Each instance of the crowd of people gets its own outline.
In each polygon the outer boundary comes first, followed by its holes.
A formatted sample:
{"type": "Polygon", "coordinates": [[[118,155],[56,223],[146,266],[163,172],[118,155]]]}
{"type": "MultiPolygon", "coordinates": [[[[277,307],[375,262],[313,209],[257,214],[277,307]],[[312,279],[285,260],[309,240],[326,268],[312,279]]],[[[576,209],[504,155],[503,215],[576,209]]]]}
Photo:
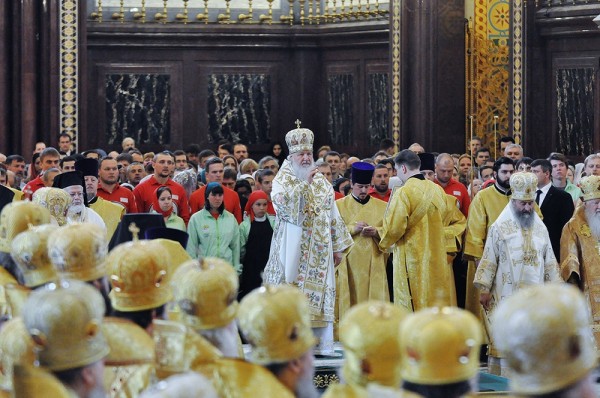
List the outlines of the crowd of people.
{"type": "Polygon", "coordinates": [[[483,148],[481,138],[470,139],[466,154],[430,153],[416,143],[399,152],[391,140],[384,140],[374,156],[361,159],[324,146],[314,151],[314,133],[298,126],[286,134],[285,144],[274,143],[268,155],[253,160],[247,145],[222,141],[214,151],[193,144],[183,150],[141,153],[132,138],[124,138],[120,152],[94,149],[75,154],[69,134],[59,136],[57,149],[37,142],[30,159],[14,153],[0,159],[0,396],[37,396],[118,397],[217,397],[250,396],[311,398],[319,395],[313,383],[314,355],[335,356],[338,340],[345,352],[340,384],[329,386],[326,397],[461,397],[477,392],[473,384],[480,366],[480,347],[487,346],[487,371],[510,378],[512,391],[522,396],[591,397],[600,333],[600,276],[596,264],[600,258],[600,155],[593,154],[576,166],[558,152],[541,159],[529,159],[511,137],[502,137],[497,148],[483,148]]]}

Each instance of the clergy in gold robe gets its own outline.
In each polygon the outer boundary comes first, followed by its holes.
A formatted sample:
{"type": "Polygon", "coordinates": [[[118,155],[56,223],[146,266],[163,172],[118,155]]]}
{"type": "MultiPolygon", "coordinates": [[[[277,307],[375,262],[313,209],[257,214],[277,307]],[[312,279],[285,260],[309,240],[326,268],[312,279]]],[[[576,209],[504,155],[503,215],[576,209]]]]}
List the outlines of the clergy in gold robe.
{"type": "MultiPolygon", "coordinates": [[[[451,274],[452,280],[454,280],[453,261],[457,254],[461,252],[463,235],[466,227],[466,219],[460,209],[460,204],[457,198],[452,195],[446,194],[445,197],[447,207],[447,211],[443,219],[447,259],[451,274]]],[[[436,157],[431,153],[419,153],[418,155],[421,162],[420,170],[426,179],[440,185],[436,180],[435,171],[436,157]]],[[[456,305],[456,292],[455,285],[451,284],[451,292],[450,296],[452,300],[450,305],[456,305]]]]}
{"type": "Polygon", "coordinates": [[[600,227],[600,176],[590,176],[582,179],[581,184],[582,191],[583,205],[578,206],[573,217],[564,227],[561,238],[560,251],[561,255],[560,270],[562,279],[578,286],[587,299],[591,313],[592,323],[591,327],[596,341],[596,348],[600,347],[600,227]]]}
{"type": "MultiPolygon", "coordinates": [[[[560,280],[558,268],[547,229],[534,209],[537,181],[535,174],[527,172],[522,172],[511,175],[510,183],[512,194],[511,200],[490,228],[486,241],[483,255],[477,269],[473,285],[480,290],[480,301],[484,309],[484,321],[489,336],[491,329],[491,317],[496,307],[504,300],[520,290],[532,285],[537,285],[560,280]]],[[[492,339],[490,339],[488,351],[489,356],[488,368],[491,374],[503,375],[503,362],[499,360],[503,357],[503,353],[498,352],[492,339]]]]}
{"type": "Polygon", "coordinates": [[[276,212],[276,216],[269,258],[264,270],[264,283],[268,285],[293,284],[303,291],[309,301],[311,322],[320,340],[315,352],[326,355],[333,354],[333,323],[335,319],[335,281],[334,268],[342,260],[342,252],[352,244],[352,239],[336,207],[333,187],[314,165],[312,148],[314,136],[311,130],[299,127],[285,134],[290,154],[273,181],[271,196],[276,212]]]}
{"type": "Polygon", "coordinates": [[[417,155],[407,149],[399,153],[395,159],[397,174],[405,184],[393,193],[384,217],[380,245],[381,249],[388,249],[394,246],[393,257],[393,273],[394,303],[412,312],[439,303],[450,305],[456,300],[452,296],[454,291],[452,274],[446,258],[446,245],[443,219],[448,211],[444,192],[441,187],[426,179],[419,171],[421,161],[417,155]]]}
{"type": "Polygon", "coordinates": [[[387,203],[368,194],[371,184],[372,177],[375,169],[373,165],[365,162],[355,162],[351,168],[352,188],[351,194],[336,201],[341,216],[354,241],[353,245],[345,251],[342,261],[336,268],[336,323],[343,317],[350,307],[368,300],[389,301],[389,292],[387,286],[386,264],[389,254],[381,250],[378,244],[380,239],[379,233],[383,224],[383,218],[387,203]]]}
{"type": "Polygon", "coordinates": [[[509,180],[514,171],[514,165],[512,159],[505,157],[501,157],[493,165],[495,182],[493,186],[482,190],[476,194],[470,206],[464,245],[464,256],[468,261],[465,309],[471,312],[481,320],[481,306],[479,302],[479,291],[474,287],[473,282],[477,266],[476,263],[483,255],[486,238],[489,229],[509,202],[510,196],[510,187],[509,180]]]}

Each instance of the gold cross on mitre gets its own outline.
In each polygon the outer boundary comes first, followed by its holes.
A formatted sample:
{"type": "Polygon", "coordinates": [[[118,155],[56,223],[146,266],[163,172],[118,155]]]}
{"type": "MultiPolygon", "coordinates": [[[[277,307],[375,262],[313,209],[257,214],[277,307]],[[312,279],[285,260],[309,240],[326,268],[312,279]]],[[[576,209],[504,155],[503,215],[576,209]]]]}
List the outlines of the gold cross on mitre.
{"type": "Polygon", "coordinates": [[[140,228],[138,228],[135,222],[132,222],[128,228],[128,229],[132,234],[132,239],[133,241],[137,241],[139,240],[139,236],[140,228]]]}
{"type": "Polygon", "coordinates": [[[296,119],[295,123],[297,127],[297,129],[300,129],[301,123],[302,122],[298,119],[296,119]]]}

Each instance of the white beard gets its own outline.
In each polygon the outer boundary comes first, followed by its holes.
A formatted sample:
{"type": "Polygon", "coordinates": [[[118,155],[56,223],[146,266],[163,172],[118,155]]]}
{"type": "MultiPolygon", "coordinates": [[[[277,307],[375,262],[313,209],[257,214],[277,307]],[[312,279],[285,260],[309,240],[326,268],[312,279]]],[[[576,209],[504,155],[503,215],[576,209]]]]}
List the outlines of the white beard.
{"type": "Polygon", "coordinates": [[[313,162],[312,160],[310,165],[303,165],[296,163],[296,161],[292,159],[291,162],[292,167],[294,171],[295,176],[299,179],[306,181],[308,180],[308,176],[310,175],[311,171],[315,169],[314,160],[313,162]]]}
{"type": "Polygon", "coordinates": [[[81,221],[82,215],[84,214],[82,214],[85,210],[85,205],[81,204],[82,205],[72,205],[68,208],[67,215],[67,219],[74,221],[81,221]]]}
{"type": "Polygon", "coordinates": [[[589,210],[586,206],[585,213],[587,222],[590,228],[592,234],[597,240],[600,239],[600,213],[596,213],[594,210],[589,210]]]}

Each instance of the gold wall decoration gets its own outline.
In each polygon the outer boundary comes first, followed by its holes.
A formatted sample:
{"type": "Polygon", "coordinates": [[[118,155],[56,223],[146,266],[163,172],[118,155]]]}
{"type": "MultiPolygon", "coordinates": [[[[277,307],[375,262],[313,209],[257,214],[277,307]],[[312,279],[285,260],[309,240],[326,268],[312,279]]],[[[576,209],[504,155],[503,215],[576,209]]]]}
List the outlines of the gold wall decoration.
{"type": "Polygon", "coordinates": [[[523,102],[524,84],[523,80],[525,63],[524,60],[524,42],[523,29],[524,25],[523,14],[525,1],[521,0],[513,0],[512,7],[512,21],[513,25],[512,34],[512,58],[513,62],[512,75],[512,115],[513,135],[517,143],[521,143],[523,136],[523,102]]]}
{"type": "Polygon", "coordinates": [[[79,83],[78,78],[78,0],[61,0],[60,5],[59,25],[60,37],[60,58],[59,65],[60,87],[59,91],[60,99],[59,107],[60,109],[60,133],[67,133],[72,137],[73,143],[76,151],[78,144],[78,87],[79,83]]]}
{"type": "Polygon", "coordinates": [[[467,148],[471,136],[476,136],[482,138],[484,146],[489,147],[493,157],[500,156],[497,152],[498,141],[501,136],[509,134],[509,75],[510,37],[509,33],[510,23],[510,3],[506,0],[474,0],[474,16],[467,25],[466,40],[466,110],[465,143],[467,148]]]}
{"type": "MultiPolygon", "coordinates": [[[[401,111],[401,34],[401,0],[392,0],[390,5],[392,9],[391,18],[391,50],[392,80],[391,96],[392,102],[392,135],[396,148],[396,152],[400,147],[401,111]]],[[[352,11],[352,0],[350,1],[350,11],[352,11]]]]}

